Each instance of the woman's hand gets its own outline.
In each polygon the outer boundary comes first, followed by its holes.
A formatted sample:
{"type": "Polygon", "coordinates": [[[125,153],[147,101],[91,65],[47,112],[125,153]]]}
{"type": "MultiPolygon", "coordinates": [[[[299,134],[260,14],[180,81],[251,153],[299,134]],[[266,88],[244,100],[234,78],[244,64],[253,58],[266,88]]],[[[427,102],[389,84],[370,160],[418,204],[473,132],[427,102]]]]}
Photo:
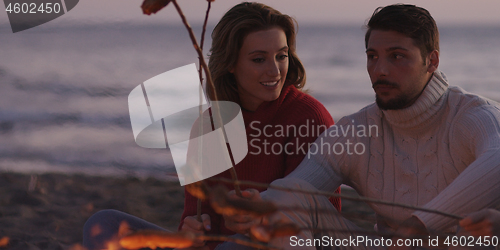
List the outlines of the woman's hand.
{"type": "MultiPolygon", "coordinates": [[[[263,217],[257,217],[248,213],[242,213],[235,215],[223,215],[225,222],[225,227],[237,233],[241,234],[245,234],[249,233],[250,229],[253,225],[259,225],[262,221],[263,217]]],[[[242,192],[243,197],[239,197],[236,195],[234,190],[229,193],[230,198],[237,199],[247,199],[253,201],[261,201],[262,199],[258,190],[252,189],[248,189],[242,192]]]]}
{"type": "MultiPolygon", "coordinates": [[[[197,220],[196,216],[188,216],[184,218],[184,222],[180,231],[187,231],[192,232],[198,234],[203,234],[207,231],[211,231],[211,225],[210,216],[207,214],[202,214],[201,217],[202,221],[201,222],[197,220]]],[[[197,240],[193,243],[193,249],[205,249],[205,241],[197,240]]],[[[207,247],[206,247],[207,250],[209,248],[207,247]]]]}
{"type": "Polygon", "coordinates": [[[484,236],[500,236],[500,211],[492,209],[484,209],[470,214],[459,222],[460,226],[466,231],[475,237],[484,236]]]}

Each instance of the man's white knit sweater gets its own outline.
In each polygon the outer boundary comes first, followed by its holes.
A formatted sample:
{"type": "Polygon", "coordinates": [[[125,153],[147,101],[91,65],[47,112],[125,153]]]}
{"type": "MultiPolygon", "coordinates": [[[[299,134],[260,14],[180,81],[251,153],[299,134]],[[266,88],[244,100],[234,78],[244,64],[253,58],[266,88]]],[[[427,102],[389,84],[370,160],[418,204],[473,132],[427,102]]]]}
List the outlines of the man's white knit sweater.
{"type": "MultiPolygon", "coordinates": [[[[458,215],[462,215],[487,207],[497,207],[500,203],[500,111],[498,103],[468,93],[457,87],[449,87],[442,73],[436,71],[421,95],[413,105],[405,109],[381,111],[375,103],[368,106],[356,113],[343,118],[316,140],[315,145],[311,146],[309,154],[294,172],[287,177],[301,178],[319,189],[333,192],[342,182],[356,189],[361,195],[382,200],[403,203],[442,211],[458,215]],[[345,151],[338,155],[343,145],[345,151]],[[350,147],[349,155],[346,150],[350,147]]],[[[418,217],[430,231],[441,230],[451,230],[457,224],[456,220],[444,216],[397,207],[371,204],[372,208],[382,217],[390,218],[386,222],[389,226],[395,228],[397,224],[414,215],[418,217]]]]}

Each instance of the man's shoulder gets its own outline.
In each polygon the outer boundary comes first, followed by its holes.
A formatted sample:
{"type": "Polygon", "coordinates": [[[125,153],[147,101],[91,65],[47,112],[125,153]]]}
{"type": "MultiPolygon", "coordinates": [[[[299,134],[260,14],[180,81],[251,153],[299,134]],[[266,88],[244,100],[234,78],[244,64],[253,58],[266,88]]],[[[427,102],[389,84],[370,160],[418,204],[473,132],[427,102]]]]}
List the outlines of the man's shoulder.
{"type": "Polygon", "coordinates": [[[461,128],[470,131],[476,127],[478,128],[486,126],[497,126],[494,124],[500,124],[500,104],[497,102],[482,96],[468,92],[459,87],[454,86],[449,88],[449,92],[447,98],[447,106],[449,123],[453,124],[452,128],[461,128]]]}
{"type": "Polygon", "coordinates": [[[382,116],[382,112],[375,103],[373,103],[366,106],[360,110],[352,114],[343,117],[339,120],[338,124],[343,123],[353,123],[357,125],[361,124],[372,123],[376,123],[375,119],[376,120],[379,120],[382,116]]]}
{"type": "Polygon", "coordinates": [[[487,108],[487,109],[491,108],[494,110],[499,110],[500,106],[498,102],[476,94],[470,93],[457,86],[450,86],[449,88],[448,101],[448,105],[451,106],[457,107],[461,113],[473,110],[482,109],[487,108]]]}

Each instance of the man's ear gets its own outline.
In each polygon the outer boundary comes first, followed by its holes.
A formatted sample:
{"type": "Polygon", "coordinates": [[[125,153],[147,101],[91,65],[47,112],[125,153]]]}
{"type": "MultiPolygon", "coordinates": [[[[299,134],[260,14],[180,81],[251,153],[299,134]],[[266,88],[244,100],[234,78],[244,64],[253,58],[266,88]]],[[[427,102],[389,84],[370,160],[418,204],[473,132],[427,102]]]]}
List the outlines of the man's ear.
{"type": "Polygon", "coordinates": [[[428,62],[429,60],[429,64],[428,67],[427,72],[432,73],[437,70],[439,63],[439,51],[435,50],[431,52],[427,58],[428,62]]]}

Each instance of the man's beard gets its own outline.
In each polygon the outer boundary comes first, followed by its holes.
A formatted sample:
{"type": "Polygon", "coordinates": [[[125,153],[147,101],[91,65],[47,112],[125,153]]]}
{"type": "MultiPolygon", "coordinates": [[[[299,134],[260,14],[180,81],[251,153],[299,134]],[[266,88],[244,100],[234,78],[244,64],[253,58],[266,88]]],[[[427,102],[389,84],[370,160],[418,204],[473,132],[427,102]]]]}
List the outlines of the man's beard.
{"type": "Polygon", "coordinates": [[[408,106],[409,100],[408,96],[404,95],[400,95],[393,99],[386,102],[383,102],[377,95],[376,98],[376,102],[379,108],[383,110],[397,110],[405,108],[408,106]]]}
{"type": "MultiPolygon", "coordinates": [[[[406,108],[410,102],[410,97],[404,94],[402,94],[390,100],[385,102],[381,100],[377,94],[376,97],[376,103],[380,109],[385,110],[396,110],[406,108]]],[[[378,85],[385,85],[394,87],[398,87],[398,84],[384,80],[377,80],[376,82],[372,84],[372,88],[378,85]]]]}

